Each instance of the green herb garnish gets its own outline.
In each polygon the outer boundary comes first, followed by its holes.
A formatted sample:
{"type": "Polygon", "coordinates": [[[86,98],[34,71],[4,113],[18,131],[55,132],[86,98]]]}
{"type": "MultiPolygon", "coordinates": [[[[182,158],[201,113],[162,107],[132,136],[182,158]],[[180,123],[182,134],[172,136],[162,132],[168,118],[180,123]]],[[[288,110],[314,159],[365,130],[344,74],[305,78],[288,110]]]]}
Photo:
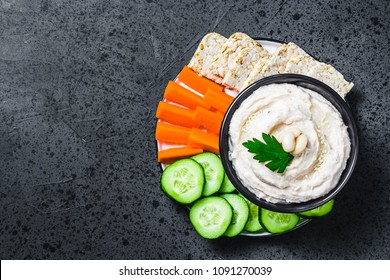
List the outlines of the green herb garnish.
{"type": "Polygon", "coordinates": [[[265,133],[262,133],[262,136],[265,143],[253,137],[253,141],[249,140],[241,144],[248,149],[248,152],[256,154],[253,158],[261,162],[269,162],[264,165],[270,169],[270,170],[275,171],[277,170],[278,173],[283,173],[288,165],[294,157],[291,153],[285,152],[281,144],[277,140],[274,136],[271,136],[265,133]]]}

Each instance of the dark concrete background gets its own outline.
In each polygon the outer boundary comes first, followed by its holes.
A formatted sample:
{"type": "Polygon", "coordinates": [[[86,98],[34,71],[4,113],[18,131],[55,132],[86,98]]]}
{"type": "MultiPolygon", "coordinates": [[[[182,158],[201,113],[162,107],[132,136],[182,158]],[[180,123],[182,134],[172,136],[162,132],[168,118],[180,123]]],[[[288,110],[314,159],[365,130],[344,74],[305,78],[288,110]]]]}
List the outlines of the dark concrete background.
{"type": "Polygon", "coordinates": [[[389,259],[390,248],[389,103],[389,63],[390,9],[387,1],[243,1],[196,1],[54,0],[1,0],[0,8],[0,259],[303,259],[389,259]],[[165,86],[189,60],[202,36],[211,31],[215,31],[227,36],[236,31],[245,32],[253,37],[266,37],[295,42],[321,60],[332,64],[356,84],[348,98],[357,122],[361,141],[358,164],[348,184],[338,197],[333,213],[294,232],[274,238],[254,238],[242,237],[209,241],[198,236],[190,225],[187,209],[169,200],[159,189],[160,168],[156,162],[154,135],[155,124],[154,113],[165,86]]]}

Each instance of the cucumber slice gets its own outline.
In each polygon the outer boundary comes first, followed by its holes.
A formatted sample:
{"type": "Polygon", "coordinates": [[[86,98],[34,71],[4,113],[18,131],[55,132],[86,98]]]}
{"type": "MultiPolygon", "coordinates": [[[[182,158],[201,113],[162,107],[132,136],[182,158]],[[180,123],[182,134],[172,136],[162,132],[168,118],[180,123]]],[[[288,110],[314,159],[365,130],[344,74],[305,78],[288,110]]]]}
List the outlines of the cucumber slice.
{"type": "Polygon", "coordinates": [[[226,199],[231,206],[233,211],[233,215],[232,220],[228,228],[224,234],[224,236],[232,237],[237,235],[241,233],[243,230],[248,220],[249,216],[249,209],[248,205],[244,199],[240,196],[236,194],[224,194],[219,197],[226,199]]]}
{"type": "Polygon", "coordinates": [[[221,193],[230,193],[236,190],[234,186],[229,179],[225,173],[225,176],[221,187],[219,191],[221,193]]]}
{"type": "Polygon", "coordinates": [[[328,214],[332,211],[334,203],[334,198],[326,203],[316,208],[306,211],[298,213],[298,215],[304,218],[313,218],[322,217],[328,214]]]}
{"type": "Polygon", "coordinates": [[[191,158],[199,163],[203,167],[206,181],[204,186],[202,196],[209,196],[219,191],[223,181],[225,173],[223,167],[221,160],[216,154],[208,152],[204,152],[206,153],[199,154],[192,157],[191,158]]]}
{"type": "Polygon", "coordinates": [[[173,199],[178,202],[184,204],[188,204],[193,202],[201,197],[205,180],[202,166],[195,161],[191,159],[183,159],[175,162],[167,167],[163,172],[161,179],[161,187],[165,194],[173,199]]]}
{"type": "Polygon", "coordinates": [[[249,232],[256,232],[262,229],[262,225],[259,222],[259,216],[258,218],[260,208],[256,205],[250,201],[245,198],[249,208],[249,217],[247,222],[245,226],[245,230],[249,232]]]}
{"type": "Polygon", "coordinates": [[[265,230],[271,233],[280,233],[288,231],[294,228],[298,223],[300,219],[298,215],[291,213],[282,213],[276,212],[261,208],[259,212],[259,220],[261,224],[265,230]]]}
{"type": "Polygon", "coordinates": [[[232,208],[228,202],[224,199],[220,197],[213,196],[203,198],[195,202],[193,206],[191,207],[189,216],[191,222],[198,234],[205,238],[210,239],[214,239],[219,237],[223,235],[228,228],[231,222],[233,214],[232,208]]]}

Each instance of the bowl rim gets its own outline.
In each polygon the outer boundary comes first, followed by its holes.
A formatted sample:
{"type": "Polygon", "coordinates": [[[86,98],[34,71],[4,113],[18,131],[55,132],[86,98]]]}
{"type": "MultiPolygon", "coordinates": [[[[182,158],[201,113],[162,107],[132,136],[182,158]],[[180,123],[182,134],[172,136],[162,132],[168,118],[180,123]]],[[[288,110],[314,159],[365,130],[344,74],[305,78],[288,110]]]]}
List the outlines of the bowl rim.
{"type": "Polygon", "coordinates": [[[346,184],[352,174],[357,161],[359,145],[357,127],[349,106],[344,99],[329,86],[318,80],[307,76],[296,74],[278,74],[260,79],[239,93],[230,106],[224,116],[219,137],[220,155],[225,172],[229,179],[239,192],[249,200],[259,206],[272,211],[288,213],[294,213],[306,211],[320,206],[332,199],[337,195],[346,184]],[[339,112],[347,129],[351,143],[351,151],[345,167],[336,186],[324,196],[304,202],[298,203],[272,203],[258,197],[241,183],[235,171],[229,158],[229,126],[233,115],[244,100],[260,87],[275,83],[278,84],[286,83],[293,84],[312,90],[318,93],[330,102],[339,112]]]}

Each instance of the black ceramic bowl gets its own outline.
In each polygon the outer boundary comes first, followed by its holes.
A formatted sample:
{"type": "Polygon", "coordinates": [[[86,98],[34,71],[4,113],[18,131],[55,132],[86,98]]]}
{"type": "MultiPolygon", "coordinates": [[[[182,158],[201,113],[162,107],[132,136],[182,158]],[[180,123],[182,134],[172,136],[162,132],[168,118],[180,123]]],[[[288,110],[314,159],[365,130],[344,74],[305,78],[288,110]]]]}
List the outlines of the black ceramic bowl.
{"type": "Polygon", "coordinates": [[[315,79],[306,76],[294,74],[280,74],[261,79],[242,91],[233,102],[226,113],[223,121],[219,140],[220,148],[220,154],[224,168],[228,177],[235,187],[248,199],[259,206],[274,211],[288,213],[292,213],[306,211],[317,207],[329,201],[344,187],[351,175],[357,160],[358,150],[358,137],[356,125],[349,107],[347,103],[331,88],[325,84],[315,79]],[[315,91],[321,95],[331,103],[341,114],[348,131],[351,143],[351,152],[345,168],[336,186],[328,193],[322,197],[305,202],[284,204],[280,203],[271,203],[263,199],[260,199],[241,183],[229,159],[229,128],[232,117],[243,101],[260,87],[271,84],[279,84],[286,83],[292,84],[315,91]]]}

